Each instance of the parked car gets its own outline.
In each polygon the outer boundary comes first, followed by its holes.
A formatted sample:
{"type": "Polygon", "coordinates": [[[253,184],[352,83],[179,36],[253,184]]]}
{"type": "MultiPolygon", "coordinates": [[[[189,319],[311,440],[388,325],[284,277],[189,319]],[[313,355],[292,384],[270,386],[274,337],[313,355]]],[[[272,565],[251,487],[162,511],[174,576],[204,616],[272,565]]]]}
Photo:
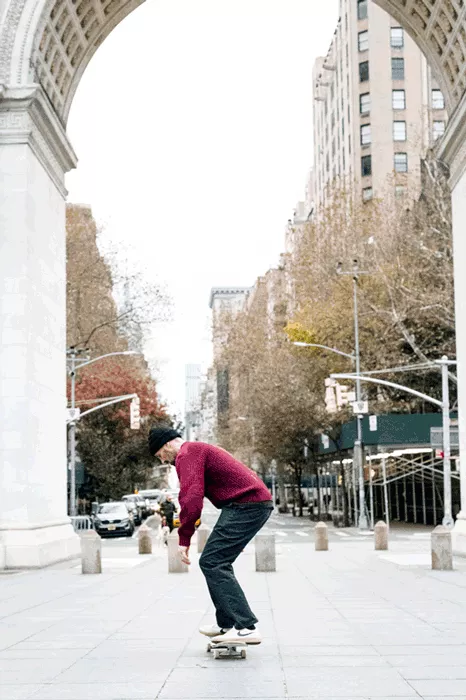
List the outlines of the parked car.
{"type": "Polygon", "coordinates": [[[134,520],[136,525],[140,525],[142,523],[142,519],[146,516],[146,505],[143,498],[137,494],[130,494],[122,496],[122,501],[128,503],[132,503],[136,510],[134,516],[134,520]]]}
{"type": "Polygon", "coordinates": [[[112,536],[124,536],[131,537],[134,532],[134,524],[132,516],[124,502],[111,502],[98,505],[97,511],[94,516],[94,527],[96,531],[101,537],[112,536]]]}

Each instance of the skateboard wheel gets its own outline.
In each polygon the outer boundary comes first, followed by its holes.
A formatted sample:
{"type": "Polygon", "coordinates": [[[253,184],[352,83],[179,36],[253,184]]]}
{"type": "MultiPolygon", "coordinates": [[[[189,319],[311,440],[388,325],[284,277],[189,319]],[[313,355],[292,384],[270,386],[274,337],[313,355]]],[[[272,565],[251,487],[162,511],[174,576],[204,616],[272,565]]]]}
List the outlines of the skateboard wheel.
{"type": "Polygon", "coordinates": [[[206,652],[207,651],[209,654],[212,650],[212,645],[209,643],[207,646],[206,652]]]}
{"type": "Polygon", "coordinates": [[[218,659],[220,657],[220,653],[219,650],[213,650],[214,659],[218,659]]]}
{"type": "Polygon", "coordinates": [[[242,659],[246,659],[246,649],[242,649],[241,652],[241,657],[242,659]]]}

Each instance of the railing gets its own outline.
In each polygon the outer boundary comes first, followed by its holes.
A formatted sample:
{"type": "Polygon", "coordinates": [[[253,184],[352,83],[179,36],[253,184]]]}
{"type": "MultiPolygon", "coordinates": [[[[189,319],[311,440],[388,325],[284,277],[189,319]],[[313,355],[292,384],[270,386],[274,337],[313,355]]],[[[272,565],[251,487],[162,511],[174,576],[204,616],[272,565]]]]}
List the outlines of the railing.
{"type": "Polygon", "coordinates": [[[71,516],[70,518],[75,532],[79,532],[93,529],[93,522],[91,518],[86,515],[79,515],[77,516],[71,516]]]}

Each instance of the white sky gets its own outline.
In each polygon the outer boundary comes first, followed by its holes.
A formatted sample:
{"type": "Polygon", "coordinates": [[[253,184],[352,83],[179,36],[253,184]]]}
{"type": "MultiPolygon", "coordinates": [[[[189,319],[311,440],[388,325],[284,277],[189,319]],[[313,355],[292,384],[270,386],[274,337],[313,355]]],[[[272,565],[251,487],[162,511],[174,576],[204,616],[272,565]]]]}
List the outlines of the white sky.
{"type": "Polygon", "coordinates": [[[175,304],[172,324],[153,327],[146,355],[158,364],[159,391],[172,409],[182,414],[184,403],[184,364],[209,361],[210,356],[208,299],[211,286],[250,285],[271,266],[275,266],[284,247],[284,229],[297,201],[303,198],[307,173],[312,163],[312,67],[316,56],[326,54],[337,20],[337,0],[163,0],[149,0],[114,29],[90,63],[82,79],[71,110],[68,132],[79,158],[79,168],[68,176],[69,201],[90,204],[108,239],[130,257],[148,278],[167,285],[175,304]]]}

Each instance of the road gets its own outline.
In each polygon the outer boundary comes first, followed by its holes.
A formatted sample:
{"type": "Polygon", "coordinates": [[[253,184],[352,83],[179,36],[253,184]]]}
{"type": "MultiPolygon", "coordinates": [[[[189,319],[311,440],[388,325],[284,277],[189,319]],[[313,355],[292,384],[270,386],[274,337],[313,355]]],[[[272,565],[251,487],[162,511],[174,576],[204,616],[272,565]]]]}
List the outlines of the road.
{"type": "MultiPolygon", "coordinates": [[[[289,514],[274,514],[263,529],[265,533],[275,534],[277,545],[291,546],[313,542],[315,522],[310,521],[308,517],[294,517],[289,514]]],[[[431,528],[420,525],[412,525],[401,523],[392,523],[390,530],[390,540],[408,543],[430,539],[431,528]]],[[[360,532],[355,528],[344,528],[340,529],[334,528],[329,522],[329,542],[347,542],[347,544],[356,543],[373,536],[372,532],[365,534],[360,532]]],[[[206,500],[202,515],[202,521],[211,528],[214,526],[220,512],[206,500]]],[[[105,545],[117,549],[134,549],[134,542],[129,538],[117,538],[105,540],[105,545]]],[[[132,538],[137,539],[137,529],[132,538]]]]}

